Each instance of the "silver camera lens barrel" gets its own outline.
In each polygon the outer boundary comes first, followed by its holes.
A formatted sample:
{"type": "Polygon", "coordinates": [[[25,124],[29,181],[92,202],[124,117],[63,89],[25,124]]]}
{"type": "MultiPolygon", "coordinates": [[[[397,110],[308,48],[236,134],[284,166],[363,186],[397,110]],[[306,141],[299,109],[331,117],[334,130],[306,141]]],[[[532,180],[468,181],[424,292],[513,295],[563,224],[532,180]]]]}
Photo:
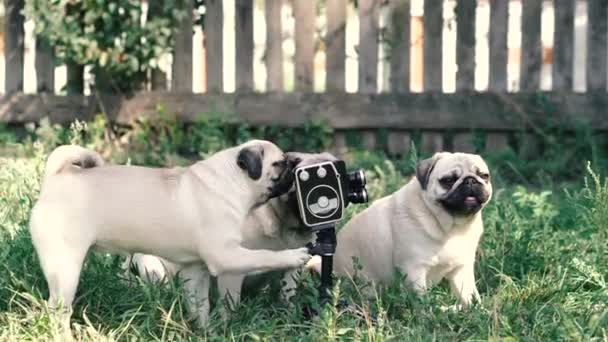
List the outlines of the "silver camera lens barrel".
{"type": "Polygon", "coordinates": [[[352,203],[360,204],[361,203],[367,203],[368,201],[368,194],[365,188],[348,193],[348,200],[352,203]]]}
{"type": "Polygon", "coordinates": [[[368,197],[368,193],[366,189],[362,189],[362,198],[363,202],[361,203],[367,203],[369,199],[368,197]]]}
{"type": "Polygon", "coordinates": [[[363,170],[359,169],[360,170],[353,171],[348,174],[349,185],[354,188],[361,188],[365,187],[366,183],[366,179],[365,174],[363,170]]]}

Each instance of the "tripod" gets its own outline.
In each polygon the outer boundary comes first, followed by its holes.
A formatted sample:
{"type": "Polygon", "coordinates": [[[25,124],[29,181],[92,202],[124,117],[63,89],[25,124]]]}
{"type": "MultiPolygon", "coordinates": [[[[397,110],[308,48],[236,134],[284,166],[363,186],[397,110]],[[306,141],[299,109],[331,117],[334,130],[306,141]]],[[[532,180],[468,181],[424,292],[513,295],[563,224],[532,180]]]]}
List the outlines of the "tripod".
{"type": "Polygon", "coordinates": [[[317,236],[315,244],[310,243],[307,245],[311,255],[320,255],[322,259],[321,270],[321,281],[318,288],[319,298],[319,304],[324,305],[330,301],[330,293],[332,286],[333,256],[335,252],[337,243],[336,236],[335,225],[331,222],[330,224],[322,225],[317,227],[313,227],[313,230],[316,231],[317,236]]]}

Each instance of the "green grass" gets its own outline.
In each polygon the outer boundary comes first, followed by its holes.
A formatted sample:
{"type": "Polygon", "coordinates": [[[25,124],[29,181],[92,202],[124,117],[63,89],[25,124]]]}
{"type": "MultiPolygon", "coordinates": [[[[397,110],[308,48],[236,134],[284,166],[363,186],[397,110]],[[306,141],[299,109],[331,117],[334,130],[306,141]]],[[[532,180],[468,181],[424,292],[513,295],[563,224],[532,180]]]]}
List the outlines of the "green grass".
{"type": "MultiPolygon", "coordinates": [[[[309,322],[302,315],[304,305],[314,304],[315,279],[305,275],[293,308],[282,304],[277,295],[276,283],[249,291],[238,310],[228,322],[223,322],[214,310],[208,330],[198,330],[185,318],[184,301],[177,281],[163,287],[123,281],[120,275],[120,260],[114,256],[93,254],[88,258],[82,274],[73,317],[74,334],[81,340],[328,340],[496,340],[569,341],[608,340],[608,183],[602,175],[607,155],[601,155],[595,144],[590,143],[580,148],[590,153],[579,153],[575,165],[566,153],[550,150],[553,160],[541,155],[532,161],[519,159],[511,152],[485,156],[491,165],[495,188],[494,197],[484,213],[485,231],[478,253],[476,276],[482,300],[477,306],[461,312],[442,312],[439,307],[455,304],[455,299],[443,283],[420,299],[405,288],[398,274],[393,285],[372,299],[363,298],[355,285],[342,278],[334,293],[349,303],[347,308],[325,310],[319,319],[309,322]],[[570,166],[561,174],[559,164],[570,166]],[[593,169],[583,160],[593,160],[593,169]]],[[[37,197],[40,176],[47,152],[56,144],[71,141],[96,148],[117,161],[154,165],[184,164],[189,160],[253,136],[269,137],[283,141],[283,146],[294,141],[289,134],[296,136],[302,132],[287,132],[270,128],[256,130],[236,125],[229,129],[210,120],[184,133],[172,123],[145,123],[137,129],[127,132],[115,127],[112,132],[128,142],[109,137],[103,121],[90,124],[87,129],[75,127],[70,131],[46,124],[30,128],[20,140],[2,130],[2,156],[0,160],[0,341],[52,340],[60,330],[47,313],[44,302],[47,290],[27,229],[29,212],[37,197]]],[[[392,192],[406,182],[418,157],[415,153],[397,160],[389,160],[380,152],[360,152],[349,154],[349,165],[365,167],[371,179],[368,187],[373,198],[392,192]]],[[[322,149],[329,133],[321,126],[311,125],[306,133],[308,138],[298,143],[308,149],[322,149]]],[[[349,214],[362,210],[364,206],[350,206],[349,214]]],[[[578,148],[562,145],[558,149],[578,148]]]]}

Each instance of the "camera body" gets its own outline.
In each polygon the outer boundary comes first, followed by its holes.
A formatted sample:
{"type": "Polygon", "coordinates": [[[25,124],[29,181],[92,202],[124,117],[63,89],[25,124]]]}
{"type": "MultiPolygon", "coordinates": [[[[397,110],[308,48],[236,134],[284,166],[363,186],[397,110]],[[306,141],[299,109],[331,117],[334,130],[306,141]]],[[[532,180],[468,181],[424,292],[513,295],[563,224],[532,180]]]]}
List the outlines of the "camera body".
{"type": "Polygon", "coordinates": [[[296,192],[301,219],[306,226],[314,230],[322,229],[326,226],[334,224],[343,218],[345,209],[349,203],[362,203],[367,202],[366,181],[365,176],[362,170],[358,170],[348,173],[344,161],[338,160],[318,163],[301,167],[295,169],[296,192]]]}

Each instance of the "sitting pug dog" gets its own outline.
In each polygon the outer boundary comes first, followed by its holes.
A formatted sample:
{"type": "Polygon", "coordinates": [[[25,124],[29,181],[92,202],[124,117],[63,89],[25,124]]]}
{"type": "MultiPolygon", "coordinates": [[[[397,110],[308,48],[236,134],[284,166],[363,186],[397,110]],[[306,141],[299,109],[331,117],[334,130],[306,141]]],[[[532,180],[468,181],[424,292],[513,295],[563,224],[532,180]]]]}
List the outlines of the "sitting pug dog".
{"type": "MultiPolygon", "coordinates": [[[[242,239],[242,245],[251,249],[261,249],[278,250],[302,247],[313,240],[313,232],[301,223],[294,185],[287,194],[272,199],[265,204],[251,211],[241,229],[242,239]]],[[[145,281],[156,282],[169,279],[178,274],[181,266],[153,255],[136,253],[126,259],[123,265],[127,278],[130,274],[131,270],[135,270],[145,281]]],[[[224,274],[217,277],[218,290],[222,299],[226,299],[230,308],[234,308],[239,303],[242,285],[247,273],[240,274],[224,274]]],[[[298,166],[305,166],[327,161],[336,161],[336,157],[328,153],[313,154],[289,152],[288,159],[298,166]]],[[[281,295],[282,299],[287,301],[294,295],[299,275],[299,268],[295,268],[286,271],[283,277],[281,295]]]]}
{"type": "Polygon", "coordinates": [[[208,304],[206,298],[210,275],[236,275],[279,269],[293,269],[305,263],[310,257],[306,248],[275,250],[246,248],[242,243],[244,238],[241,228],[251,210],[288,191],[293,185],[293,164],[277,146],[267,141],[255,140],[221,151],[187,168],[151,168],[135,166],[104,166],[101,157],[95,152],[76,146],[60,146],[51,153],[48,159],[39,198],[31,213],[30,233],[50,291],[49,306],[54,307],[61,303],[67,312],[67,329],[82,266],[88,251],[93,247],[112,252],[154,254],[179,265],[184,278],[188,280],[184,284],[191,312],[203,327],[207,322],[208,304]]]}
{"type": "MultiPolygon", "coordinates": [[[[377,283],[389,284],[396,268],[406,275],[406,282],[419,293],[424,293],[429,286],[447,278],[462,307],[470,305],[473,299],[479,297],[475,282],[474,269],[476,249],[483,231],[482,210],[491,198],[492,188],[488,167],[479,155],[441,152],[418,164],[415,177],[397,192],[376,201],[368,208],[358,214],[339,231],[337,238],[337,247],[334,259],[334,269],[339,274],[352,276],[355,272],[354,258],[363,269],[357,271],[358,275],[377,283]]],[[[319,272],[321,260],[316,256],[307,265],[319,272]]]]}

